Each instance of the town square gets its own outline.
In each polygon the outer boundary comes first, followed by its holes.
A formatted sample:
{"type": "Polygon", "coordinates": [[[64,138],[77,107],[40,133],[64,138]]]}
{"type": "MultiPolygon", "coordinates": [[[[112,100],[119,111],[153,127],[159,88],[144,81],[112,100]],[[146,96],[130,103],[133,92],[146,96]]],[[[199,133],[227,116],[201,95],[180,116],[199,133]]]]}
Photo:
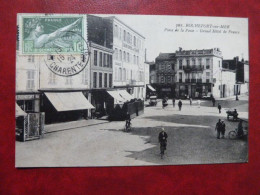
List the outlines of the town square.
{"type": "Polygon", "coordinates": [[[15,130],[16,144],[16,167],[75,167],[116,166],[169,165],[226,163],[248,163],[248,146],[249,120],[248,115],[249,93],[248,27],[248,20],[244,18],[223,18],[166,16],[106,15],[76,14],[18,14],[17,27],[16,70],[16,126],[15,130]],[[230,31],[239,33],[226,33],[230,31]]]}

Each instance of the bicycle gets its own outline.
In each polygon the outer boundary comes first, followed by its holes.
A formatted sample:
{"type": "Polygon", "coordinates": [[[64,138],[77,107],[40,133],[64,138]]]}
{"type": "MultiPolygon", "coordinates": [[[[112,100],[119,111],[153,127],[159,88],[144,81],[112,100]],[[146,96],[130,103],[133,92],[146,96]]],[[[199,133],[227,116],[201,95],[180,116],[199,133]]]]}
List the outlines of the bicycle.
{"type": "Polygon", "coordinates": [[[160,142],[160,151],[161,159],[163,159],[165,152],[167,143],[166,145],[166,142],[160,142]]]}
{"type": "Polygon", "coordinates": [[[132,130],[132,124],[129,120],[129,122],[126,122],[124,129],[125,132],[128,132],[132,130]]]}
{"type": "Polygon", "coordinates": [[[239,135],[238,134],[238,130],[236,129],[237,130],[230,131],[228,135],[230,140],[231,138],[233,140],[237,138],[241,138],[248,135],[248,131],[245,129],[243,129],[243,134],[239,135]]]}

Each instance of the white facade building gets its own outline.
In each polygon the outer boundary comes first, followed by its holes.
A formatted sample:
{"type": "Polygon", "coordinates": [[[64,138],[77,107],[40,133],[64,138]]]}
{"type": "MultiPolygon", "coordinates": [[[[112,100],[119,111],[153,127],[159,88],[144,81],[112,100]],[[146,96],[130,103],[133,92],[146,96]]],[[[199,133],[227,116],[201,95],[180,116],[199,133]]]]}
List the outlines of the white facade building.
{"type": "Polygon", "coordinates": [[[113,48],[114,52],[113,59],[113,84],[114,88],[124,88],[137,99],[143,99],[145,96],[145,67],[144,63],[145,59],[145,46],[144,48],[145,39],[143,36],[127,25],[115,17],[109,17],[109,19],[112,23],[113,27],[113,48]]]}

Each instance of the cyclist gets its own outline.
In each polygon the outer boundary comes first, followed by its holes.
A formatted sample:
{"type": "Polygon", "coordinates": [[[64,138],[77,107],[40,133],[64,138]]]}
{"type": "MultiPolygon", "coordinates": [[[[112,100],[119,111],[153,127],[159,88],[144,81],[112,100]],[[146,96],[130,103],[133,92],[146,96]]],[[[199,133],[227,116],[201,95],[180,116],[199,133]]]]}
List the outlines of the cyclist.
{"type": "Polygon", "coordinates": [[[163,158],[164,152],[166,149],[167,144],[167,140],[168,136],[163,127],[161,132],[160,132],[158,137],[160,145],[161,157],[162,158],[163,158]]]}
{"type": "Polygon", "coordinates": [[[126,126],[126,130],[127,132],[130,127],[131,122],[131,118],[129,112],[127,112],[126,117],[126,121],[125,128],[126,126]]]}

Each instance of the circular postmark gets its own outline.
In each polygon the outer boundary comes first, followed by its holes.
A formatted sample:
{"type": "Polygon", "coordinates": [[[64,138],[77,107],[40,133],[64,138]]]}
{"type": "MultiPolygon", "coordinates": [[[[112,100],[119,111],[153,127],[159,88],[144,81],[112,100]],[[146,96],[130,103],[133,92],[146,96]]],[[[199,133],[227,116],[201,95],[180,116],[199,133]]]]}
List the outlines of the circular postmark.
{"type": "Polygon", "coordinates": [[[66,77],[73,76],[77,74],[78,74],[85,69],[88,63],[90,55],[89,54],[90,50],[89,49],[89,45],[82,35],[76,32],[72,31],[67,31],[66,34],[61,41],[60,46],[58,46],[54,48],[54,53],[53,51],[47,54],[46,59],[44,59],[44,61],[49,70],[56,74],[60,76],[66,77]],[[65,46],[67,42],[71,44],[71,47],[63,47],[65,46]]]}

